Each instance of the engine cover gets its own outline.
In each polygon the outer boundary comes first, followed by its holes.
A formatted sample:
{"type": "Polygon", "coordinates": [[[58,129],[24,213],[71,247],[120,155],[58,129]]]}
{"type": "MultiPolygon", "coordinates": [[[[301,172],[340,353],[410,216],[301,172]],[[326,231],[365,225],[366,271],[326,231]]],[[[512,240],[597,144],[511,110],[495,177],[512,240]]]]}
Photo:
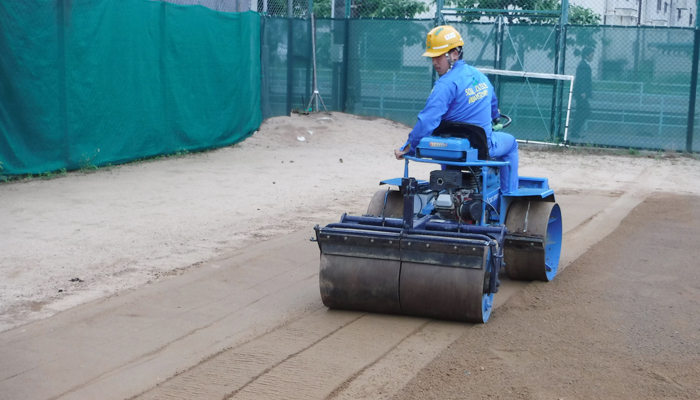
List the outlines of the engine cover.
{"type": "Polygon", "coordinates": [[[464,174],[462,171],[452,170],[435,170],[430,172],[430,189],[434,191],[442,191],[448,189],[459,189],[464,187],[464,174]]]}

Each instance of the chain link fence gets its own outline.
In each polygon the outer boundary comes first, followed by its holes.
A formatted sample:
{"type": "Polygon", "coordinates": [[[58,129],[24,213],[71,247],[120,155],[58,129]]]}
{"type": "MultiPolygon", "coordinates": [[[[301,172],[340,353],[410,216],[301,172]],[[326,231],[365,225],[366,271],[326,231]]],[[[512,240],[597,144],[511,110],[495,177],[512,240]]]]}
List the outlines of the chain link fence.
{"type": "Polygon", "coordinates": [[[582,49],[567,49],[566,73],[577,76],[577,84],[582,87],[579,93],[588,93],[590,98],[575,100],[572,127],[573,141],[599,145],[675,150],[684,150],[688,148],[688,114],[694,115],[694,111],[690,110],[692,53],[694,31],[689,29],[642,27],[598,27],[593,31],[580,27],[570,27],[567,32],[567,37],[586,36],[594,40],[593,46],[582,49]],[[585,74],[591,76],[590,87],[585,87],[589,81],[585,74]],[[586,57],[587,50],[591,54],[586,57]]]}
{"type": "MultiPolygon", "coordinates": [[[[699,150],[696,127],[689,131],[689,122],[694,123],[692,84],[698,84],[691,76],[695,35],[695,4],[674,0],[666,7],[664,2],[641,2],[637,0],[577,1],[567,4],[556,1],[521,3],[518,9],[510,0],[426,2],[407,0],[319,0],[299,5],[295,14],[306,18],[310,6],[317,17],[317,70],[319,91],[329,108],[355,114],[382,117],[413,125],[429,94],[435,79],[429,59],[422,57],[426,32],[441,21],[452,25],[464,36],[464,61],[479,68],[575,76],[572,99],[569,103],[570,81],[490,75],[498,94],[501,110],[515,120],[509,129],[518,139],[550,142],[567,141],[582,144],[672,150],[699,150]],[[562,25],[562,12],[567,23],[562,25]]],[[[304,109],[311,93],[311,30],[308,18],[291,23],[267,17],[263,27],[263,53],[273,61],[264,80],[269,89],[263,109],[264,116],[287,114],[291,108],[304,109]],[[287,59],[289,38],[292,38],[292,58],[287,59]]]]}
{"type": "MultiPolygon", "coordinates": [[[[86,54],[74,51],[84,44],[75,38],[74,29],[94,29],[109,39],[106,43],[117,47],[125,43],[121,36],[136,35],[145,48],[163,44],[165,35],[193,32],[189,38],[204,45],[195,49],[211,51],[203,58],[193,57],[171,69],[167,79],[183,78],[175,83],[158,78],[159,54],[171,55],[166,48],[146,51],[133,57],[146,60],[150,69],[138,69],[138,79],[162,84],[153,93],[170,95],[175,88],[186,87],[176,95],[200,93],[203,99],[233,106],[237,100],[212,100],[221,95],[231,99],[221,88],[220,80],[212,87],[192,83],[184,68],[201,69],[195,62],[207,62],[208,76],[234,77],[252,85],[244,94],[255,94],[259,75],[262,118],[289,114],[290,110],[308,111],[313,88],[312,11],[317,17],[316,71],[319,91],[327,109],[387,118],[413,126],[436,80],[429,58],[423,57],[425,34],[439,22],[453,24],[464,37],[464,61],[482,69],[574,76],[574,81],[529,76],[521,77],[490,73],[499,98],[501,111],[514,119],[508,131],[521,140],[551,142],[567,141],[587,145],[700,152],[697,93],[699,73],[700,41],[695,2],[679,0],[575,0],[571,3],[543,0],[537,2],[442,0],[260,0],[165,0],[100,3],[106,17],[113,18],[113,27],[106,28],[80,12],[73,12],[74,7],[97,13],[85,5],[63,0],[54,7],[8,2],[3,21],[41,21],[32,28],[55,33],[53,46],[64,42],[67,50],[55,56],[17,41],[17,49],[48,56],[46,63],[38,56],[26,57],[27,68],[13,70],[26,82],[25,96],[47,98],[43,112],[65,120],[68,113],[61,95],[42,95],[48,88],[34,77],[63,82],[56,89],[76,91],[85,85],[68,85],[85,77],[68,68],[72,75],[55,73],[86,54]],[[245,45],[251,61],[240,65],[257,69],[259,44],[261,73],[245,78],[215,56],[235,54],[238,60],[242,50],[230,50],[245,45]],[[169,25],[183,29],[147,31],[165,18],[169,25]],[[26,19],[17,10],[35,10],[41,17],[26,19]],[[128,14],[129,7],[145,21],[137,25],[128,14]],[[31,68],[48,68],[52,71],[36,74],[31,68]],[[213,36],[221,38],[220,43],[210,41],[213,36]],[[201,7],[224,13],[217,15],[201,7]],[[261,42],[257,43],[258,22],[261,42]]],[[[166,112],[177,112],[181,119],[164,118],[165,123],[156,126],[204,134],[212,130],[198,125],[211,110],[205,107],[164,108],[152,101],[153,112],[127,100],[122,105],[109,107],[120,116],[122,106],[146,122],[166,112]]],[[[113,77],[131,70],[116,67],[123,58],[88,71],[111,88],[113,77]]],[[[4,170],[29,171],[20,164],[42,152],[29,145],[26,157],[3,154],[4,170]]],[[[44,134],[43,127],[34,124],[35,109],[25,120],[9,112],[22,135],[44,134]]],[[[42,164],[47,170],[60,165],[75,165],[78,156],[70,155],[54,164],[42,164]]],[[[48,140],[33,140],[31,145],[57,147],[48,140]]],[[[7,35],[0,45],[11,46],[16,35],[7,35]]],[[[109,124],[131,132],[126,124],[109,124]]],[[[93,45],[89,49],[97,54],[103,47],[93,45]]],[[[4,102],[9,107],[18,107],[19,101],[4,102]]],[[[143,156],[166,150],[150,149],[143,156]]],[[[16,32],[12,25],[6,24],[5,30],[16,32]]],[[[17,78],[4,83],[17,85],[17,78]]],[[[85,112],[79,106],[70,112],[85,112]]],[[[65,121],[54,124],[66,128],[65,121]]],[[[133,45],[123,51],[136,51],[133,45]]]]}
{"type": "MultiPolygon", "coordinates": [[[[162,1],[175,4],[186,5],[200,5],[221,12],[243,12],[251,10],[251,0],[160,0],[162,1]]],[[[254,6],[253,9],[255,11],[254,6]]]]}
{"type": "Polygon", "coordinates": [[[257,11],[265,16],[278,17],[283,17],[304,18],[308,16],[309,6],[314,4],[308,0],[257,0],[257,11]]]}

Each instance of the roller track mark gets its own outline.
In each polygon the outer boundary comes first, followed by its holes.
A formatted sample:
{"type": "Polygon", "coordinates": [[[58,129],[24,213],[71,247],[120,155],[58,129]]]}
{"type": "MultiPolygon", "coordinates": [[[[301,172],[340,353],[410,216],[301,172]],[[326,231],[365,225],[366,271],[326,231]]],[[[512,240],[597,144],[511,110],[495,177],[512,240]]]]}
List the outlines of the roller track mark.
{"type": "Polygon", "coordinates": [[[363,313],[351,312],[329,312],[323,308],[310,315],[292,322],[241,345],[219,353],[151,390],[134,398],[143,399],[158,399],[229,398],[242,388],[281,363],[321,341],[349,324],[362,317],[363,313]]]}
{"type": "Polygon", "coordinates": [[[665,382],[674,386],[678,389],[685,392],[686,388],[685,387],[675,380],[657,371],[651,371],[651,375],[655,378],[661,381],[665,382]]]}
{"type": "MultiPolygon", "coordinates": [[[[137,331],[147,331],[167,323],[185,318],[189,314],[195,313],[222,301],[238,295],[240,291],[251,291],[286,274],[306,267],[315,260],[311,259],[248,286],[244,286],[230,294],[225,295],[181,312],[157,322],[140,327],[137,331]]],[[[157,355],[174,343],[184,339],[208,328],[235,313],[260,301],[271,294],[268,294],[240,307],[240,308],[217,319],[204,326],[199,327],[159,347],[126,362],[125,364],[135,363],[139,360],[148,359],[157,355]]],[[[0,382],[6,381],[68,357],[70,353],[65,354],[36,365],[32,368],[26,369],[4,378],[0,382]]],[[[117,335],[106,340],[96,342],[91,346],[100,347],[128,338],[133,335],[133,331],[128,333],[117,335]]],[[[89,381],[69,389],[55,397],[63,396],[81,388],[121,367],[121,366],[105,371],[100,375],[94,377],[89,381]]],[[[95,314],[85,321],[88,322],[100,315],[114,313],[114,308],[95,314]]],[[[122,305],[129,305],[136,304],[140,301],[147,301],[149,298],[143,298],[136,301],[129,301],[122,305]]],[[[231,268],[231,270],[239,269],[245,265],[241,264],[231,268]]],[[[260,255],[250,260],[262,259],[266,256],[260,255]]],[[[47,332],[37,337],[45,336],[52,332],[47,332]]],[[[298,280],[303,282],[311,277],[298,280]]],[[[13,344],[9,340],[5,345],[13,344]]],[[[15,342],[20,343],[21,340],[15,342]]]]}
{"type": "Polygon", "coordinates": [[[423,368],[447,347],[470,329],[473,325],[444,321],[431,320],[408,336],[375,362],[368,366],[334,390],[328,399],[366,399],[370,400],[391,398],[402,388],[423,368]]]}
{"type": "MultiPolygon", "coordinates": [[[[206,317],[206,325],[190,330],[185,334],[158,347],[93,376],[88,380],[67,390],[52,398],[54,399],[79,393],[83,390],[91,391],[91,385],[100,385],[106,380],[118,380],[118,376],[125,370],[143,368],[150,362],[158,362],[159,357],[167,357],[169,353],[178,352],[178,347],[188,347],[183,344],[191,341],[201,334],[207,335],[209,330],[222,324],[228,319],[232,319],[236,316],[246,313],[250,308],[263,301],[267,302],[279,295],[281,291],[291,288],[294,294],[298,291],[292,287],[299,284],[303,285],[315,275],[304,271],[313,263],[305,262],[296,265],[270,277],[266,277],[250,285],[243,286],[242,291],[233,290],[234,294],[228,294],[178,315],[190,314],[197,310],[201,316],[211,315],[211,310],[205,308],[209,305],[225,301],[228,303],[231,297],[241,296],[243,300],[252,293],[255,297],[235,309],[221,314],[212,320],[206,317]],[[271,282],[273,287],[262,290],[257,294],[256,288],[261,288],[265,282],[269,286],[271,282]],[[286,276],[291,273],[302,277],[293,277],[291,281],[287,282],[286,276]]],[[[217,343],[230,340],[231,335],[216,339],[217,343]]],[[[176,370],[165,374],[166,378],[174,375],[176,370]]],[[[176,317],[166,319],[172,322],[176,317]]],[[[231,305],[235,305],[236,301],[230,301],[231,305]]],[[[277,324],[274,329],[283,324],[277,324]]]]}
{"type": "Polygon", "coordinates": [[[375,314],[368,314],[337,331],[310,347],[275,366],[226,399],[317,399],[326,398],[339,386],[368,366],[374,364],[407,338],[427,324],[425,319],[375,314]]]}
{"type": "Polygon", "coordinates": [[[565,268],[596,243],[603,240],[617,228],[625,217],[637,206],[643,202],[652,192],[646,187],[656,187],[667,179],[668,172],[662,176],[652,172],[652,167],[646,167],[636,177],[637,181],[645,176],[647,183],[643,188],[634,183],[629,183],[615,191],[621,194],[613,203],[576,226],[564,233],[563,239],[564,243],[562,256],[558,272],[562,272],[565,268]]]}

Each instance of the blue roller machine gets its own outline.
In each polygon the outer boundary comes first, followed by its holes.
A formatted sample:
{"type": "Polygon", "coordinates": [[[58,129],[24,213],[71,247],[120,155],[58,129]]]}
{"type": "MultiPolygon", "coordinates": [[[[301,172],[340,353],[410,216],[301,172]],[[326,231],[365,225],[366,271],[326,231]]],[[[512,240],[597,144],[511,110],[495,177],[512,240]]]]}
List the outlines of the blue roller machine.
{"type": "Polygon", "coordinates": [[[501,191],[499,169],[509,163],[489,160],[484,129],[474,125],[443,122],[431,135],[421,140],[414,157],[406,157],[404,177],[381,181],[385,188],[376,192],[364,216],[343,215],[339,223],[314,228],[320,251],[320,290],[323,303],[330,308],[408,315],[481,323],[486,322],[491,314],[494,295],[500,286],[499,275],[503,268],[509,279],[551,281],[556,275],[561,251],[562,229],[561,212],[546,178],[520,177],[517,190],[501,191]],[[408,175],[408,161],[439,164],[442,168],[431,171],[429,181],[418,180],[408,175]]]}

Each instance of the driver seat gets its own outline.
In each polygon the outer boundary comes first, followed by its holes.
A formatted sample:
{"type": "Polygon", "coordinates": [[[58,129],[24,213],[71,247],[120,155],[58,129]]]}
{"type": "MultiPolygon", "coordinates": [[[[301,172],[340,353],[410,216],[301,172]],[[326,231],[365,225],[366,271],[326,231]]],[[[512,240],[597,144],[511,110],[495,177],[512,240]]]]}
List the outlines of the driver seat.
{"type": "Polygon", "coordinates": [[[490,159],[489,154],[488,140],[483,128],[477,125],[460,122],[443,120],[437,128],[432,133],[431,135],[446,138],[452,137],[455,138],[464,138],[469,140],[470,144],[473,148],[477,149],[478,152],[477,159],[487,161],[490,159]]]}

